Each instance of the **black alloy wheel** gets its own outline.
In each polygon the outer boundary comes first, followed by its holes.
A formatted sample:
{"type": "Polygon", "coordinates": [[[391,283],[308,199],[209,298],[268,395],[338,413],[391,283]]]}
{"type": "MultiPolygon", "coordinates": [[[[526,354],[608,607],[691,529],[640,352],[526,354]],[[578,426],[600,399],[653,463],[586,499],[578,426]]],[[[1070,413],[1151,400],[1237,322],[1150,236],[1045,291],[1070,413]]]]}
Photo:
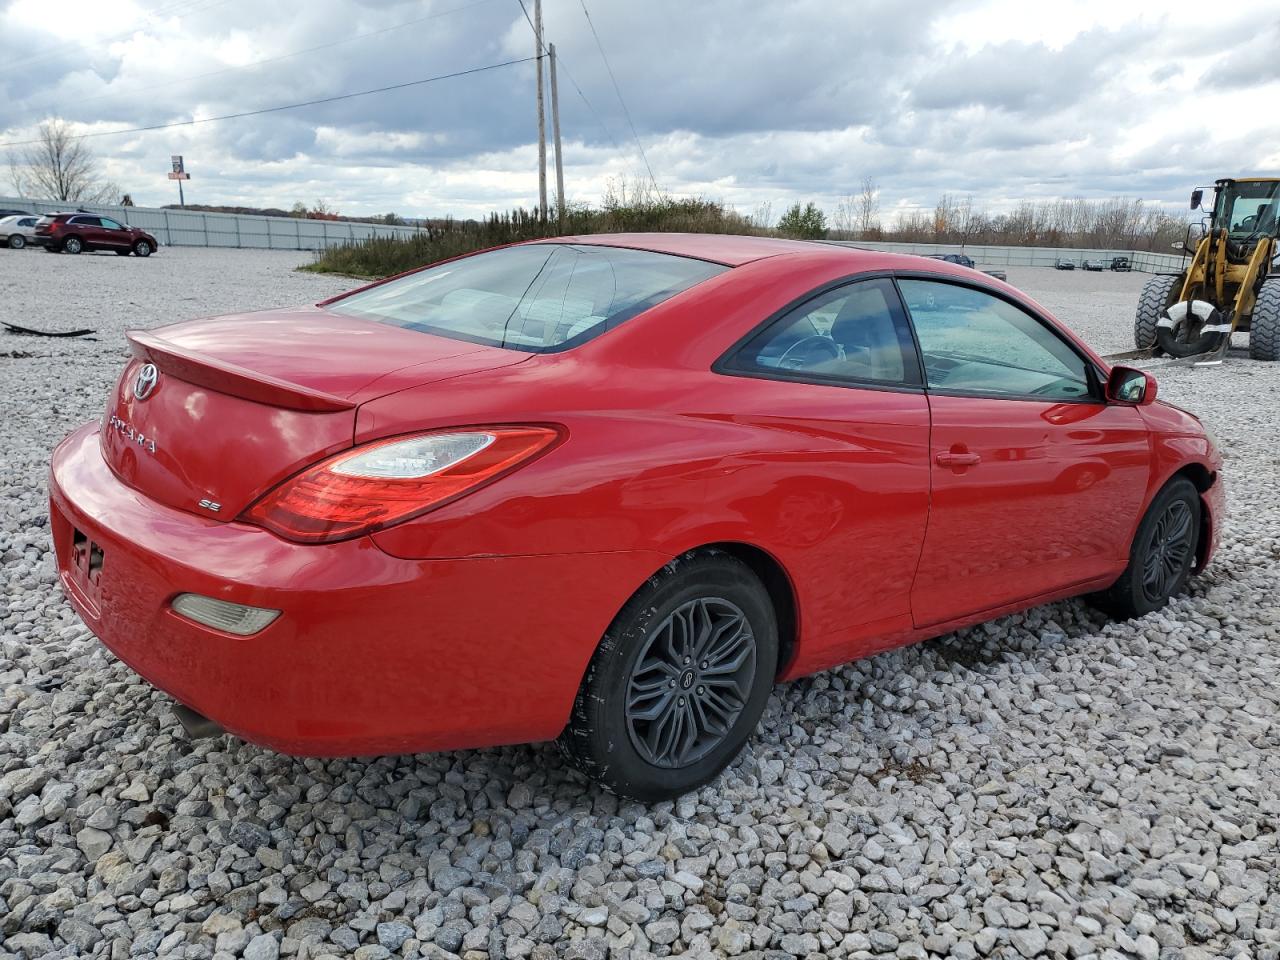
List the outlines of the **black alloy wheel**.
{"type": "Polygon", "coordinates": [[[1189,567],[1195,542],[1195,519],[1188,503],[1180,498],[1170,501],[1152,527],[1142,571],[1142,588],[1147,599],[1154,603],[1162,603],[1171,595],[1189,567]]]}
{"type": "Polygon", "coordinates": [[[678,607],[648,638],[634,665],[627,690],[626,717],[632,744],[649,763],[662,768],[681,768],[701,759],[726,739],[745,706],[755,679],[756,651],[754,635],[743,611],[727,599],[701,596],[678,607]]]}
{"type": "Polygon", "coordinates": [[[601,640],[585,672],[567,724],[558,741],[565,755],[584,773],[617,794],[643,801],[669,800],[710,782],[737,756],[756,727],[772,692],[779,655],[778,625],[769,591],[749,565],[717,548],[706,548],[677,557],[646,580],[619,612],[601,640]]]}
{"type": "Polygon", "coordinates": [[[1155,497],[1139,525],[1130,550],[1129,562],[1122,574],[1109,589],[1087,597],[1093,604],[1119,620],[1139,617],[1163,607],[1169,599],[1183,590],[1195,567],[1199,542],[1202,505],[1199,490],[1186,476],[1174,476],[1155,497]]]}

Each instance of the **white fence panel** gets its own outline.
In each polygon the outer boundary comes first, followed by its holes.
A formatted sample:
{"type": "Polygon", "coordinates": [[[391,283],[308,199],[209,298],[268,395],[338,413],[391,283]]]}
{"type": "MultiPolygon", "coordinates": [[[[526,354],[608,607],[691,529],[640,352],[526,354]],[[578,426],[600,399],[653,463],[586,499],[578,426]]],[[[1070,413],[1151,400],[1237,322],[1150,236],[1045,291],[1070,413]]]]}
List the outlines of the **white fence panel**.
{"type": "Polygon", "coordinates": [[[926,256],[933,254],[962,253],[972,258],[979,268],[1018,266],[1053,267],[1060,259],[1072,261],[1078,269],[1085,260],[1102,260],[1109,267],[1112,257],[1128,257],[1134,270],[1144,272],[1164,272],[1180,270],[1183,262],[1181,255],[1121,249],[1104,249],[942,244],[936,243],[908,243],[873,241],[830,241],[838,244],[860,248],[926,256]]]}
{"type": "Polygon", "coordinates": [[[107,204],[76,204],[0,196],[0,208],[13,208],[40,214],[74,211],[100,214],[152,233],[162,245],[259,248],[298,250],[317,250],[349,243],[370,237],[412,236],[419,231],[416,227],[359,222],[233,214],[164,208],[129,207],[107,204]]]}

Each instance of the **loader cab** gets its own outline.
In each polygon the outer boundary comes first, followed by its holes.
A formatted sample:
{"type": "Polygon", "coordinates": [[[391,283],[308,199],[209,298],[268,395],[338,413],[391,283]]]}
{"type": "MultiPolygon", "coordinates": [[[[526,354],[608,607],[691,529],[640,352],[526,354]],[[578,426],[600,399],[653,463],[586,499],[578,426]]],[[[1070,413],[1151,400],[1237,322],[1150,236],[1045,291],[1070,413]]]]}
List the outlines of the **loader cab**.
{"type": "Polygon", "coordinates": [[[1227,179],[1216,182],[1213,218],[1213,229],[1226,229],[1233,240],[1247,241],[1263,237],[1277,236],[1280,219],[1280,179],[1256,179],[1238,180],[1227,179]]]}

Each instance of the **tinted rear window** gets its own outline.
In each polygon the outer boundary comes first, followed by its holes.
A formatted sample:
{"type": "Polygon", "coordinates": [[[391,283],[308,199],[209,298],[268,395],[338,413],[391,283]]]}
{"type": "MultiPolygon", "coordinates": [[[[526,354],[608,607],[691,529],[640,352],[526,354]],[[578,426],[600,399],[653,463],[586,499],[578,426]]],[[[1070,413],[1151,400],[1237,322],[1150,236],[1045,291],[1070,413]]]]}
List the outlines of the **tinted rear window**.
{"type": "Polygon", "coordinates": [[[726,271],[727,267],[698,260],[631,249],[569,244],[537,244],[496,250],[427,269],[346,298],[328,306],[334,312],[462,340],[530,352],[553,352],[579,345],[700,282],[726,271]]]}

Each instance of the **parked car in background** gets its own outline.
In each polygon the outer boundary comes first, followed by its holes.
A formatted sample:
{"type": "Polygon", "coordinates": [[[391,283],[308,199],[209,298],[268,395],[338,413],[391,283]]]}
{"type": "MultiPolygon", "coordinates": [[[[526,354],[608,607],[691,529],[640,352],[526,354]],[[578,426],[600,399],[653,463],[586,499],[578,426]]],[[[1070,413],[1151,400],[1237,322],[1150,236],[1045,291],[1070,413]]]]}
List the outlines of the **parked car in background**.
{"type": "Polygon", "coordinates": [[[102,417],[80,427],[54,450],[49,481],[51,528],[60,580],[77,613],[124,662],[184,704],[192,732],[228,731],[291,755],[348,756],[442,750],[557,738],[579,767],[620,795],[664,800],[708,782],[742,750],[776,683],[1058,598],[1083,594],[1122,619],[1159,609],[1211,560],[1224,505],[1221,460],[1207,431],[1191,413],[1158,402],[1151,374],[1108,364],[1034,302],[993,278],[937,260],[770,238],[647,233],[556,238],[475,253],[308,306],[138,330],[102,417]]]}
{"type": "Polygon", "coordinates": [[[1058,258],[1055,263],[1055,269],[1062,270],[1073,270],[1077,268],[1073,261],[1062,258],[1058,258]]]}
{"type": "Polygon", "coordinates": [[[159,248],[156,238],[139,228],[126,226],[108,217],[84,213],[60,213],[43,217],[38,222],[30,242],[43,246],[48,252],[62,252],[73,254],[96,250],[112,250],[123,257],[132,253],[139,257],[148,257],[159,248]]]}
{"type": "Polygon", "coordinates": [[[27,214],[5,216],[0,220],[0,245],[9,247],[13,249],[22,249],[28,244],[35,233],[35,227],[40,217],[27,214]]]}
{"type": "Polygon", "coordinates": [[[996,279],[1003,281],[1007,281],[1007,273],[1003,269],[995,268],[990,269],[983,269],[982,272],[996,279]]]}
{"type": "Polygon", "coordinates": [[[1132,268],[1131,261],[1128,256],[1116,256],[1111,259],[1110,264],[1110,270],[1114,272],[1130,272],[1132,268]]]}
{"type": "Polygon", "coordinates": [[[936,259],[966,267],[971,269],[975,267],[975,263],[973,259],[962,253],[948,253],[946,254],[937,254],[927,255],[932,259],[936,259]]]}
{"type": "Polygon", "coordinates": [[[0,218],[5,218],[11,216],[39,216],[38,214],[34,214],[29,211],[14,209],[0,209],[0,218]]]}
{"type": "Polygon", "coordinates": [[[1082,264],[1082,269],[1088,271],[1093,271],[1100,272],[1106,270],[1106,263],[1100,259],[1085,259],[1082,264]]]}

